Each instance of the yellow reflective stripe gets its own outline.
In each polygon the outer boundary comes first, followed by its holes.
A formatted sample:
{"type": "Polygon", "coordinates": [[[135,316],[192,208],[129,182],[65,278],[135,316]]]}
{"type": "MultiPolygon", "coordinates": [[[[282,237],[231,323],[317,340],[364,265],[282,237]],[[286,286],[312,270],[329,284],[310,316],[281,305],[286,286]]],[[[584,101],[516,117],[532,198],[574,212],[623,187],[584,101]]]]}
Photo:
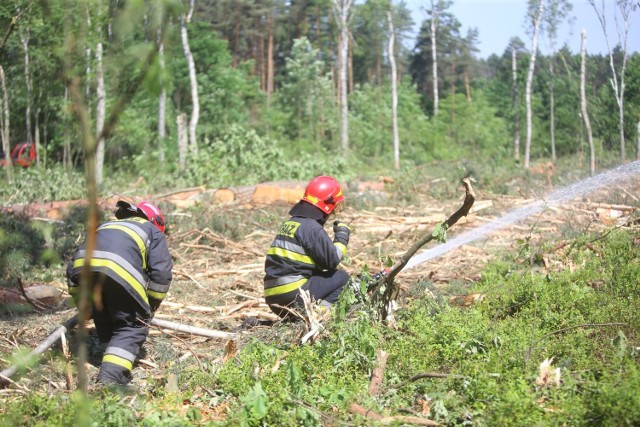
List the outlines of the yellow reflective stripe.
{"type": "Polygon", "coordinates": [[[133,367],[133,363],[130,361],[116,355],[110,354],[105,354],[103,357],[102,362],[104,363],[106,362],[114,364],[125,368],[126,369],[131,370],[133,367]]]}
{"type": "Polygon", "coordinates": [[[138,246],[142,256],[143,270],[146,270],[146,248],[145,243],[141,237],[137,233],[131,229],[125,226],[117,224],[109,224],[102,227],[101,226],[101,230],[106,229],[114,229],[119,230],[124,232],[128,235],[135,241],[138,246]]]}
{"type": "Polygon", "coordinates": [[[148,296],[156,299],[161,300],[166,296],[166,293],[157,292],[149,290],[147,290],[147,292],[148,296]]]}
{"type": "Polygon", "coordinates": [[[347,251],[347,247],[342,243],[338,242],[334,242],[334,246],[336,246],[342,253],[344,258],[345,255],[346,256],[347,251]]]}
{"type": "Polygon", "coordinates": [[[271,247],[268,252],[268,255],[275,255],[284,258],[289,259],[311,265],[315,265],[313,259],[306,255],[304,255],[294,252],[281,248],[275,247],[271,247]]]}
{"type": "MultiPolygon", "coordinates": [[[[141,297],[148,305],[148,298],[144,286],[140,283],[126,270],[113,261],[109,260],[96,259],[92,259],[89,265],[96,267],[103,267],[108,268],[124,279],[141,297]]],[[[80,258],[74,261],[74,267],[81,267],[85,265],[84,258],[80,258]]]]}
{"type": "Polygon", "coordinates": [[[287,284],[279,286],[273,288],[269,288],[264,290],[264,296],[270,296],[288,293],[301,287],[305,284],[308,279],[304,278],[297,281],[287,284]]]}

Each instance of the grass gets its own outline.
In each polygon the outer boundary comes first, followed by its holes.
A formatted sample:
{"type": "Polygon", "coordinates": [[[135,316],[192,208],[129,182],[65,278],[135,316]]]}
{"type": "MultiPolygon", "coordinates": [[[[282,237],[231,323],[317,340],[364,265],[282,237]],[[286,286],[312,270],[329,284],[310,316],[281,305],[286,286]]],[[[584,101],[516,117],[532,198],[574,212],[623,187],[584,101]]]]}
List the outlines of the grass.
{"type": "Polygon", "coordinates": [[[315,345],[300,346],[288,337],[278,341],[279,329],[273,329],[274,338],[267,342],[255,339],[241,349],[235,358],[222,365],[205,361],[201,367],[193,364],[176,371],[179,376],[180,393],[167,393],[160,387],[133,398],[107,392],[84,400],[76,395],[31,393],[3,405],[0,425],[73,425],[84,412],[94,425],[320,425],[333,424],[372,425],[372,421],[348,412],[352,402],[388,416],[410,413],[450,425],[637,425],[640,420],[640,376],[638,344],[640,337],[640,320],[637,316],[640,292],[640,254],[637,247],[639,230],[617,230],[605,236],[585,236],[557,257],[567,265],[581,266],[553,273],[535,272],[530,264],[507,258],[488,267],[472,291],[485,294],[483,300],[467,308],[451,306],[446,298],[419,299],[398,313],[397,329],[391,329],[374,321],[366,306],[329,324],[327,332],[315,345]],[[379,348],[389,352],[381,393],[377,396],[367,394],[369,379],[379,348]],[[542,361],[552,359],[552,368],[560,370],[560,384],[536,382],[542,361]],[[410,379],[425,372],[449,375],[442,378],[410,379]]]}

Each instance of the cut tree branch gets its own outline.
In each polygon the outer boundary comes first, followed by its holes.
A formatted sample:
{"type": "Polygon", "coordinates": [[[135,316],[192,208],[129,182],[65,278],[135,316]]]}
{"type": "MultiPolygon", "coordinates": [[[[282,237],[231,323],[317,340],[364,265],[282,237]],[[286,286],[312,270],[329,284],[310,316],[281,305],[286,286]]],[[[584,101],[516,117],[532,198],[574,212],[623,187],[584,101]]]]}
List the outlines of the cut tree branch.
{"type": "Polygon", "coordinates": [[[409,261],[422,246],[431,241],[437,236],[437,231],[441,230],[445,232],[455,224],[464,216],[466,216],[473,205],[475,201],[475,194],[470,182],[470,178],[461,179],[465,189],[465,197],[462,206],[432,232],[425,235],[413,244],[405,254],[390,269],[388,275],[382,275],[377,283],[370,285],[373,302],[381,308],[380,317],[384,320],[387,316],[388,308],[390,301],[394,299],[397,294],[397,289],[394,285],[394,279],[401,270],[406,266],[409,261]]]}
{"type": "MultiPolygon", "coordinates": [[[[160,328],[169,329],[185,333],[213,338],[233,338],[236,334],[227,332],[211,330],[158,319],[152,319],[149,324],[160,328]]],[[[78,324],[78,317],[74,315],[42,341],[29,353],[28,358],[34,357],[37,358],[56,343],[63,335],[78,324]]],[[[8,368],[0,372],[0,387],[3,387],[10,383],[9,379],[18,371],[19,365],[13,365],[8,368]]]]}

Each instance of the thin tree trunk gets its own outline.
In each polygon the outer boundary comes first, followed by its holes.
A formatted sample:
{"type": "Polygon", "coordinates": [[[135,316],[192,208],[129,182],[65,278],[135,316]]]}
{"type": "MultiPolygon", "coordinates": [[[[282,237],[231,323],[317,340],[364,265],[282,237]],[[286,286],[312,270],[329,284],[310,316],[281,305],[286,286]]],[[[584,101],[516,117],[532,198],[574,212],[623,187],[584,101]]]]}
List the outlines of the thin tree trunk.
{"type": "Polygon", "coordinates": [[[527,76],[525,96],[526,102],[527,128],[527,134],[525,148],[524,168],[529,168],[532,133],[532,114],[531,97],[533,77],[537,52],[539,27],[544,13],[544,0],[539,0],[539,5],[538,12],[534,20],[534,29],[532,41],[532,46],[528,72],[527,76]]]}
{"type": "MultiPolygon", "coordinates": [[[[349,93],[353,92],[354,83],[353,78],[353,41],[351,36],[349,36],[348,41],[348,82],[349,82],[348,87],[348,91],[349,93]]],[[[381,82],[378,83],[381,84],[381,82]]]]}
{"type": "Polygon", "coordinates": [[[399,149],[399,138],[398,125],[397,108],[398,104],[397,87],[397,78],[396,63],[394,53],[394,48],[395,38],[392,11],[392,4],[390,1],[390,7],[387,14],[389,29],[388,55],[391,68],[391,83],[392,105],[392,116],[393,138],[394,166],[396,170],[400,170],[399,149]]]}
{"type": "Polygon", "coordinates": [[[586,30],[583,28],[581,35],[582,39],[581,48],[581,54],[580,95],[581,114],[587,131],[588,139],[590,150],[590,170],[591,176],[595,176],[595,167],[596,163],[595,156],[595,152],[590,121],[587,109],[587,105],[585,85],[586,55],[586,41],[587,37],[586,30]]]}
{"type": "Polygon", "coordinates": [[[640,117],[638,118],[637,127],[637,150],[636,159],[639,160],[640,160],[640,117]]]}
{"type": "Polygon", "coordinates": [[[431,0],[431,8],[432,12],[431,23],[431,34],[432,56],[432,64],[433,94],[434,108],[433,112],[434,116],[438,115],[439,106],[438,83],[438,73],[437,50],[436,35],[438,23],[438,11],[436,6],[433,0],[431,0]]]}
{"type": "Polygon", "coordinates": [[[41,112],[40,105],[43,105],[42,94],[42,85],[38,85],[38,96],[36,97],[34,117],[35,121],[34,134],[34,139],[36,154],[36,165],[46,164],[46,151],[42,149],[42,144],[40,130],[41,125],[40,122],[40,114],[41,112]]]}
{"type": "Polygon", "coordinates": [[[342,67],[341,44],[342,44],[341,39],[342,34],[338,31],[338,37],[337,50],[338,48],[337,57],[336,82],[336,104],[339,106],[341,102],[341,98],[342,90],[341,92],[342,82],[342,77],[341,73],[342,67]]]}
{"type": "Polygon", "coordinates": [[[40,165],[40,152],[41,154],[40,145],[40,141],[39,120],[38,109],[36,109],[34,116],[35,121],[34,132],[34,141],[36,152],[36,165],[40,165]]]}
{"type": "Polygon", "coordinates": [[[464,75],[464,77],[465,91],[468,104],[472,104],[472,99],[470,89],[470,85],[469,74],[467,70],[465,70],[464,75]]]}
{"type": "Polygon", "coordinates": [[[273,92],[274,84],[273,85],[274,73],[273,48],[274,41],[273,32],[273,18],[272,13],[269,13],[268,20],[268,37],[267,60],[267,110],[269,110],[271,97],[273,92]]]}
{"type": "Polygon", "coordinates": [[[0,136],[2,140],[2,148],[5,155],[6,164],[5,167],[7,177],[10,182],[13,175],[13,166],[11,157],[10,134],[10,123],[9,110],[8,93],[6,87],[3,67],[0,64],[0,85],[2,92],[2,102],[0,110],[2,114],[0,114],[0,136]]]}
{"type": "Polygon", "coordinates": [[[196,130],[199,118],[199,109],[198,88],[195,65],[193,56],[190,50],[187,29],[187,25],[191,20],[193,13],[195,0],[190,0],[190,8],[189,13],[185,16],[183,16],[181,30],[183,50],[188,63],[190,83],[191,85],[192,111],[189,123],[189,148],[192,155],[197,156],[198,150],[196,136],[196,130]]]}
{"type": "MultiPolygon", "coordinates": [[[[160,162],[164,162],[165,158],[164,143],[166,136],[166,90],[163,78],[161,91],[159,95],[158,106],[158,158],[160,162]]],[[[161,70],[161,74],[164,75],[165,68],[164,53],[164,44],[162,40],[162,30],[158,28],[158,43],[159,65],[161,70]]]]}
{"type": "Polygon", "coordinates": [[[186,113],[181,113],[177,115],[177,120],[178,154],[178,169],[180,176],[184,172],[186,163],[186,159],[188,147],[188,138],[186,120],[186,113]]]}
{"type": "Polygon", "coordinates": [[[518,92],[517,75],[517,71],[516,48],[512,44],[512,105],[514,112],[514,160],[517,162],[520,158],[520,118],[518,104],[518,92]]]}
{"type": "MultiPolygon", "coordinates": [[[[96,134],[99,138],[96,142],[96,163],[95,167],[96,177],[96,181],[98,189],[102,183],[103,177],[103,170],[105,154],[105,139],[101,136],[104,129],[106,109],[106,92],[105,88],[103,64],[102,58],[103,54],[103,47],[101,41],[96,44],[96,134]]],[[[101,38],[102,31],[98,31],[98,37],[101,38]]]]}
{"type": "Polygon", "coordinates": [[[626,66],[628,57],[628,51],[627,47],[629,27],[629,18],[631,13],[635,10],[637,6],[634,1],[624,0],[617,0],[614,7],[618,7],[623,18],[624,29],[622,31],[616,23],[616,29],[618,33],[618,37],[622,36],[623,40],[618,40],[622,48],[623,58],[620,73],[620,83],[618,80],[611,47],[610,47],[605,16],[605,4],[604,0],[602,2],[602,8],[598,9],[595,4],[595,0],[588,0],[595,11],[600,22],[609,53],[609,63],[612,74],[612,78],[610,80],[618,107],[619,119],[620,155],[621,161],[625,161],[626,155],[624,129],[624,103],[625,81],[626,66]]]}
{"type": "MultiPolygon", "coordinates": [[[[90,47],[85,49],[86,59],[85,76],[87,76],[85,90],[85,96],[88,101],[90,98],[90,90],[91,86],[89,77],[91,72],[91,58],[92,56],[90,47]]],[[[90,21],[88,18],[88,26],[90,26],[90,21]]]]}
{"type": "MultiPolygon", "coordinates": [[[[64,126],[63,135],[63,166],[68,169],[72,168],[72,162],[71,145],[69,133],[69,126],[64,126]]],[[[65,85],[64,92],[64,103],[66,106],[69,102],[69,92],[67,87],[65,85]]],[[[65,113],[64,119],[65,125],[68,121],[65,113]]]]}
{"type": "Polygon", "coordinates": [[[354,0],[333,0],[333,9],[336,20],[340,29],[339,46],[339,92],[341,112],[341,145],[344,152],[349,151],[348,122],[348,114],[347,79],[348,57],[349,33],[349,26],[351,18],[351,8],[354,0]]]}
{"type": "Polygon", "coordinates": [[[25,119],[25,134],[26,142],[33,142],[32,134],[31,115],[32,101],[31,97],[32,91],[32,83],[30,73],[30,66],[29,51],[28,47],[30,35],[30,28],[26,27],[26,34],[20,30],[20,37],[24,54],[24,71],[26,90],[25,119]]]}
{"type": "Polygon", "coordinates": [[[555,110],[554,73],[553,64],[552,66],[553,56],[550,60],[550,134],[551,152],[551,156],[553,163],[557,160],[556,156],[555,133],[555,110]]]}

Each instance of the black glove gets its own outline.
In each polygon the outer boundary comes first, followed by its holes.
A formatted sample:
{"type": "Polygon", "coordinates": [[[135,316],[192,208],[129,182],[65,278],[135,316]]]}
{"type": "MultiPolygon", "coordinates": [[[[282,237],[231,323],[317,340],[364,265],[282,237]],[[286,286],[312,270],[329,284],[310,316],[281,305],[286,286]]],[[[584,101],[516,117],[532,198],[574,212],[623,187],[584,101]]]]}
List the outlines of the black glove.
{"type": "Polygon", "coordinates": [[[151,310],[152,317],[158,309],[162,301],[162,300],[157,299],[152,297],[149,297],[149,303],[151,310]]]}
{"type": "Polygon", "coordinates": [[[348,225],[337,220],[333,224],[333,230],[335,234],[334,238],[334,242],[339,242],[347,246],[349,241],[351,231],[348,225]]]}

